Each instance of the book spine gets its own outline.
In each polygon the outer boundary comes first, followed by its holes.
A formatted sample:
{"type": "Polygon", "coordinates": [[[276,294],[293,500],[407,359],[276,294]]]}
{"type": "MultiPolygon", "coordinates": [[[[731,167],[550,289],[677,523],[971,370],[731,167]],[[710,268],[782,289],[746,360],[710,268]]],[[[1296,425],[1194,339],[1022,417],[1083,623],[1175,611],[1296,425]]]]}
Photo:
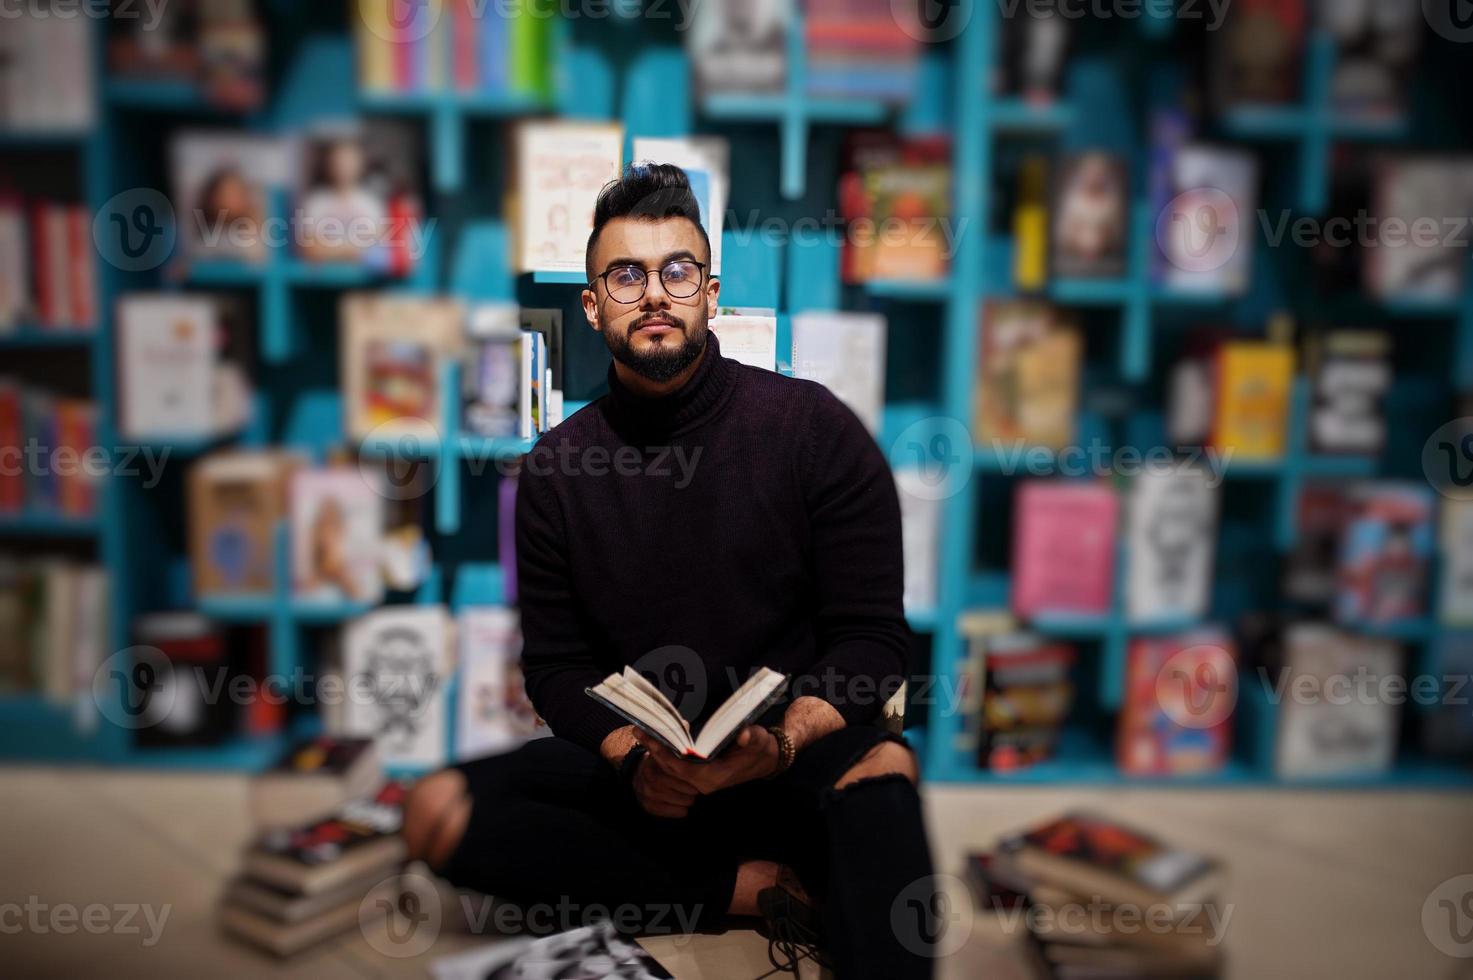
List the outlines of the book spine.
{"type": "Polygon", "coordinates": [[[55,317],[56,303],[52,293],[53,274],[50,261],[51,255],[49,244],[49,227],[46,220],[47,206],[43,201],[31,205],[31,218],[34,282],[37,318],[40,323],[50,325],[55,317]]]}

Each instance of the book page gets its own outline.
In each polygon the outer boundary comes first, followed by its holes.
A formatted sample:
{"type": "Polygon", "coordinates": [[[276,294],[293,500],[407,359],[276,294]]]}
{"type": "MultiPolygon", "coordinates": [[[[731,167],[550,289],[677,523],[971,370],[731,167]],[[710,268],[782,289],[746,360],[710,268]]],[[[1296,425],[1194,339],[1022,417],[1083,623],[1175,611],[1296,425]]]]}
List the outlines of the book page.
{"type": "Polygon", "coordinates": [[[744,683],[712,716],[703,728],[695,744],[695,754],[708,759],[734,730],[745,723],[754,711],[764,704],[771,695],[785,683],[786,676],[768,668],[762,668],[744,683]]]}

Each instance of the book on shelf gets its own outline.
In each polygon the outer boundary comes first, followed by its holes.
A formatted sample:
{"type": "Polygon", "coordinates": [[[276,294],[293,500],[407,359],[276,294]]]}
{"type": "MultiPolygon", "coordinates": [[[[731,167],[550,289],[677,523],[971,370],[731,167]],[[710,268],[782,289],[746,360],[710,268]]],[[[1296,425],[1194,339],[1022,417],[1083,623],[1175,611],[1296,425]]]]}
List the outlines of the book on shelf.
{"type": "Polygon", "coordinates": [[[22,5],[7,12],[5,32],[0,32],[0,132],[87,132],[93,127],[97,114],[93,46],[93,18],[85,16],[67,16],[44,5],[22,5]]]}
{"type": "Polygon", "coordinates": [[[1442,501],[1438,530],[1441,557],[1438,596],[1438,621],[1445,625],[1459,627],[1473,627],[1473,500],[1447,498],[1442,501]]]}
{"type": "Polygon", "coordinates": [[[108,639],[110,580],[102,567],[59,557],[24,557],[0,554],[0,693],[35,692],[58,706],[76,705],[79,731],[95,724],[96,706],[92,699],[93,676],[111,649],[108,639]]]}
{"type": "Polygon", "coordinates": [[[1125,276],[1130,225],[1127,165],[1121,156],[1100,151],[1086,151],[1065,155],[1056,172],[1051,205],[1051,267],[1053,276],[1066,278],[1115,279],[1125,276]]]}
{"type": "Polygon", "coordinates": [[[532,338],[538,345],[538,370],[529,377],[536,382],[541,411],[537,432],[544,432],[561,423],[563,415],[564,367],[563,341],[564,335],[563,311],[555,308],[525,308],[520,308],[519,321],[522,331],[537,335],[532,338]]]}
{"type": "Polygon", "coordinates": [[[1384,401],[1393,380],[1390,337],[1385,331],[1336,329],[1311,333],[1305,364],[1312,384],[1308,424],[1309,448],[1315,453],[1380,456],[1386,442],[1386,421],[1384,401]]]}
{"type": "Polygon", "coordinates": [[[916,10],[884,0],[810,0],[804,6],[804,80],[806,97],[817,99],[868,99],[894,105],[908,104],[917,94],[919,56],[924,28],[916,10]]]}
{"type": "Polygon", "coordinates": [[[1075,896],[1094,898],[1109,905],[1170,908],[1173,919],[1195,912],[1198,905],[1216,900],[1227,880],[1223,864],[1209,855],[1172,846],[1156,836],[1094,812],[1073,811],[1009,838],[1000,843],[998,858],[1011,872],[1075,896]]]}
{"type": "Polygon", "coordinates": [[[459,680],[456,728],[456,758],[461,761],[510,750],[526,740],[548,731],[539,722],[525,692],[520,660],[522,641],[516,612],[508,606],[478,606],[463,609],[457,614],[456,629],[460,650],[458,666],[459,680]]]}
{"type": "Polygon", "coordinates": [[[378,884],[398,873],[407,852],[401,834],[406,784],[390,781],[368,796],[344,802],[332,814],[291,827],[268,829],[244,854],[240,873],[223,892],[218,911],[220,927],[229,935],[284,957],[358,926],[360,905],[378,884]]]}
{"type": "Polygon", "coordinates": [[[515,437],[520,432],[521,346],[520,306],[513,302],[486,302],[476,304],[468,310],[466,320],[466,343],[463,353],[460,425],[466,433],[489,438],[515,437]]]}
{"type": "Polygon", "coordinates": [[[247,0],[196,0],[190,3],[168,4],[144,16],[128,15],[125,0],[113,0],[114,12],[107,20],[107,64],[109,75],[121,79],[184,83],[196,88],[203,99],[233,112],[258,109],[266,99],[265,72],[269,54],[267,36],[258,4],[247,0]]]}
{"type": "Polygon", "coordinates": [[[938,587],[942,500],[934,491],[934,482],[921,469],[902,467],[895,469],[894,476],[900,505],[904,575],[903,606],[908,613],[935,611],[939,602],[938,587]]]}
{"type": "Polygon", "coordinates": [[[211,453],[191,466],[186,479],[189,551],[193,590],[196,598],[271,594],[275,586],[275,529],[288,518],[292,474],[306,463],[304,456],[290,451],[256,450],[211,453]]]}
{"type": "Polygon", "coordinates": [[[772,371],[777,371],[777,310],[766,308],[718,307],[717,315],[709,323],[710,331],[719,338],[722,355],[742,363],[772,371]]]}
{"type": "Polygon", "coordinates": [[[1062,10],[1050,6],[1004,8],[1006,14],[1000,21],[999,52],[991,73],[992,94],[1018,98],[1029,104],[1039,106],[1053,103],[1060,97],[1072,34],[1070,20],[1062,10]]]}
{"type": "Polygon", "coordinates": [[[595,202],[603,187],[620,176],[624,131],[618,124],[558,121],[537,121],[518,124],[514,137],[514,175],[508,198],[508,222],[514,231],[512,252],[519,272],[585,273],[585,250],[592,231],[595,202]]]}
{"type": "Polygon", "coordinates": [[[295,253],[307,263],[349,263],[383,276],[405,277],[415,270],[424,255],[432,229],[425,221],[420,185],[423,166],[418,131],[407,120],[373,117],[366,120],[317,124],[303,136],[300,153],[294,154],[298,167],[293,225],[295,253]]]}
{"type": "Polygon", "coordinates": [[[784,90],[788,73],[787,56],[788,33],[791,29],[792,4],[784,0],[711,0],[691,10],[691,21],[685,36],[686,48],[697,93],[703,99],[716,94],[781,94],[784,90]]]}
{"type": "Polygon", "coordinates": [[[1006,609],[969,609],[960,614],[957,621],[958,632],[966,643],[966,653],[958,660],[956,698],[959,719],[954,744],[957,753],[966,758],[977,758],[983,726],[983,701],[982,690],[985,679],[987,649],[995,638],[1017,631],[1017,623],[1006,609]]]}
{"type": "Polygon", "coordinates": [[[10,312],[6,326],[13,326],[24,318],[47,331],[88,331],[96,327],[97,313],[95,250],[92,240],[92,220],[85,206],[41,198],[23,202],[8,196],[0,206],[6,239],[24,252],[3,262],[4,292],[10,312]]]}
{"type": "Polygon", "coordinates": [[[1410,78],[1419,55],[1424,27],[1421,5],[1413,2],[1367,3],[1346,3],[1341,0],[1315,0],[1316,27],[1328,34],[1335,45],[1335,59],[1328,90],[1329,108],[1344,118],[1391,119],[1402,117],[1408,110],[1410,78]]]}
{"type": "Polygon", "coordinates": [[[1018,484],[1014,505],[1011,609],[1022,620],[1051,615],[1102,616],[1110,610],[1113,596],[1119,501],[1114,490],[1105,483],[1026,480],[1018,484]]]}
{"type": "Polygon", "coordinates": [[[1336,483],[1314,482],[1302,486],[1296,501],[1296,538],[1287,560],[1283,589],[1285,596],[1295,602],[1327,615],[1334,602],[1338,581],[1340,556],[1344,531],[1355,511],[1349,487],[1336,483]]]}
{"type": "Polygon", "coordinates": [[[1290,346],[1269,341],[1233,340],[1219,346],[1212,361],[1211,389],[1214,394],[1210,445],[1221,453],[1230,465],[1235,461],[1275,461],[1283,458],[1287,448],[1296,352],[1290,346]]]}
{"type": "Polygon", "coordinates": [[[503,578],[503,599],[509,605],[516,605],[518,594],[517,564],[515,543],[516,537],[516,505],[519,469],[515,469],[500,479],[497,490],[497,555],[503,578]]]}
{"type": "Polygon", "coordinates": [[[1028,768],[1054,757],[1060,735],[1074,702],[1076,690],[1070,675],[1077,653],[1072,644],[1048,640],[1028,632],[1016,631],[993,634],[969,634],[969,657],[974,658],[980,707],[976,760],[979,767],[1004,774],[1028,768]]]}
{"type": "Polygon", "coordinates": [[[326,818],[349,801],[369,795],[381,784],[382,778],[377,752],[371,739],[317,736],[298,741],[267,770],[252,777],[248,785],[249,807],[254,827],[259,831],[285,829],[326,818]]]}
{"type": "Polygon", "coordinates": [[[552,97],[552,45],[554,30],[553,20],[535,10],[517,5],[487,5],[475,0],[453,0],[416,6],[407,18],[397,16],[379,0],[358,0],[354,28],[358,86],[369,93],[454,93],[468,96],[508,94],[543,100],[552,97]]]}
{"type": "Polygon", "coordinates": [[[1393,699],[1354,694],[1364,677],[1376,686],[1402,674],[1405,662],[1402,649],[1391,641],[1351,634],[1322,623],[1303,622],[1290,625],[1284,636],[1282,665],[1274,685],[1279,694],[1274,752],[1274,773],[1282,779],[1371,776],[1388,772],[1395,756],[1401,719],[1401,705],[1393,699]],[[1352,692],[1348,697],[1341,693],[1348,684],[1352,692]]]}
{"type": "Polygon", "coordinates": [[[1017,189],[1012,203],[1011,224],[1013,241],[1012,272],[1013,284],[1019,293],[1032,294],[1042,291],[1048,283],[1050,250],[1049,189],[1050,159],[1040,154],[1029,154],[1020,164],[1017,179],[1017,189]]]}
{"type": "Polygon", "coordinates": [[[1304,0],[1248,0],[1228,8],[1221,29],[1209,36],[1209,69],[1213,102],[1219,112],[1240,108],[1297,105],[1302,87],[1301,69],[1304,64],[1309,14],[1304,0]]]}
{"type": "Polygon", "coordinates": [[[1127,659],[1124,705],[1120,715],[1116,752],[1120,771],[1132,776],[1171,776],[1198,775],[1222,770],[1231,749],[1233,707],[1237,695],[1235,643],[1225,630],[1210,627],[1165,637],[1137,637],[1131,640],[1127,659]]]}
{"type": "Polygon", "coordinates": [[[1202,468],[1182,465],[1164,469],[1147,468],[1132,480],[1128,500],[1126,570],[1126,614],[1131,623],[1198,619],[1206,615],[1210,604],[1218,510],[1218,493],[1209,475],[1202,468]]]}
{"type": "Polygon", "coordinates": [[[1353,511],[1343,530],[1335,607],[1335,620],[1346,625],[1398,623],[1414,620],[1427,614],[1427,590],[1434,544],[1434,492],[1423,484],[1386,481],[1358,484],[1352,494],[1353,511]]]}
{"type": "Polygon", "coordinates": [[[343,672],[351,690],[367,694],[346,700],[343,722],[343,735],[372,738],[386,767],[435,768],[446,763],[449,727],[447,687],[453,669],[452,626],[448,612],[441,606],[382,607],[350,621],[343,630],[343,672]]]}
{"type": "Polygon", "coordinates": [[[690,723],[660,689],[630,665],[620,673],[614,673],[585,691],[591,698],[621,716],[677,755],[698,762],[708,761],[719,755],[739,733],[780,700],[788,680],[787,676],[766,667],[759,668],[710,714],[698,732],[693,732],[690,723]]]}
{"type": "Polygon", "coordinates": [[[383,560],[386,515],[381,488],[355,464],[296,469],[290,476],[290,541],[292,592],[294,598],[316,602],[376,603],[382,599],[385,586],[383,560]]]}
{"type": "Polygon", "coordinates": [[[21,323],[32,315],[33,298],[31,285],[29,236],[25,206],[19,197],[0,191],[0,337],[17,329],[21,323]]]}
{"type": "Polygon", "coordinates": [[[1250,151],[1193,142],[1161,149],[1159,161],[1165,172],[1156,236],[1161,248],[1157,280],[1165,289],[1185,293],[1240,295],[1249,289],[1258,228],[1256,223],[1258,163],[1250,151]]]}
{"type": "Polygon", "coordinates": [[[791,324],[792,360],[794,376],[822,383],[856,414],[874,436],[879,436],[884,403],[887,321],[882,314],[843,312],[806,312],[793,315],[791,324]]]}
{"type": "Polygon", "coordinates": [[[848,137],[838,191],[840,211],[848,226],[841,255],[841,276],[846,283],[865,283],[873,281],[940,282],[948,277],[953,249],[949,227],[951,211],[951,144],[946,137],[901,137],[887,131],[861,130],[848,137]]]}
{"type": "Polygon", "coordinates": [[[261,264],[267,259],[267,220],[282,217],[272,214],[272,191],[290,187],[298,170],[293,141],[234,132],[185,130],[175,134],[170,141],[171,187],[182,252],[192,261],[233,261],[261,264]]]}
{"type": "Polygon", "coordinates": [[[444,360],[459,357],[463,344],[464,312],[460,304],[450,299],[383,293],[354,293],[342,298],[340,310],[343,391],[348,437],[359,441],[372,435],[392,439],[402,435],[439,438],[442,413],[439,369],[444,360]]]}
{"type": "Polygon", "coordinates": [[[0,452],[13,456],[17,463],[0,468],[0,515],[30,513],[82,519],[97,514],[97,487],[102,477],[96,459],[98,413],[95,404],[83,399],[71,398],[0,375],[0,452]]]}
{"type": "Polygon", "coordinates": [[[120,383],[119,431],[124,437],[139,440],[197,439],[210,440],[238,431],[248,423],[254,410],[250,376],[249,316],[240,298],[221,295],[185,293],[137,293],[123,295],[118,301],[117,334],[120,383]]]}
{"type": "Polygon", "coordinates": [[[701,136],[677,138],[634,137],[632,147],[633,160],[675,165],[681,167],[689,177],[700,207],[702,225],[709,237],[711,250],[709,276],[720,276],[723,232],[730,191],[730,142],[723,137],[701,136]]]}
{"type": "Polygon", "coordinates": [[[974,432],[979,445],[1003,452],[1037,446],[1058,450],[1074,444],[1084,340],[1076,317],[1049,304],[1035,301],[992,301],[982,311],[979,344],[979,382],[976,387],[974,432]]]}
{"type": "Polygon", "coordinates": [[[1382,156],[1374,167],[1372,211],[1379,232],[1375,247],[1363,249],[1363,275],[1368,293],[1381,300],[1457,301],[1464,294],[1467,280],[1468,246],[1467,220],[1473,216],[1473,156],[1382,156]]]}
{"type": "Polygon", "coordinates": [[[216,683],[225,684],[238,675],[227,637],[219,626],[196,612],[153,612],[136,617],[131,626],[136,645],[153,649],[156,662],[154,673],[156,683],[139,692],[136,743],[141,748],[158,748],[217,745],[236,732],[242,715],[234,699],[210,696],[216,683]]]}

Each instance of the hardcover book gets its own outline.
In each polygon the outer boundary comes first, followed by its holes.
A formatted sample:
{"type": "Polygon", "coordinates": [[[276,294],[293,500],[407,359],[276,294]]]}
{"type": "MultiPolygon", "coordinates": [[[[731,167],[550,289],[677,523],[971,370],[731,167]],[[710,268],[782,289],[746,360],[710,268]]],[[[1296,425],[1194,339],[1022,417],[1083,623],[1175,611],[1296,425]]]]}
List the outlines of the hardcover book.
{"type": "Polygon", "coordinates": [[[1284,691],[1279,707],[1274,762],[1275,774],[1280,778],[1358,777],[1386,772],[1394,760],[1402,707],[1392,699],[1336,695],[1348,683],[1353,691],[1359,676],[1379,686],[1387,677],[1400,676],[1404,668],[1402,650],[1390,641],[1348,634],[1318,623],[1297,623],[1288,629],[1285,640],[1285,670],[1279,679],[1284,691]],[[1296,686],[1309,694],[1295,696],[1296,686]]]}
{"type": "Polygon", "coordinates": [[[1462,627],[1473,626],[1473,501],[1460,499],[1446,499],[1442,502],[1440,523],[1441,553],[1439,603],[1439,618],[1442,623],[1462,627]]]}
{"type": "Polygon", "coordinates": [[[439,368],[446,359],[458,357],[462,348],[464,311],[454,300],[397,295],[359,293],[345,296],[341,302],[342,362],[346,424],[349,437],[357,441],[372,435],[389,439],[401,434],[424,437],[431,433],[439,434],[441,411],[439,368]]]}
{"type": "Polygon", "coordinates": [[[127,438],[212,438],[216,435],[214,385],[219,323],[214,299],[199,295],[155,295],[131,294],[118,299],[118,352],[121,389],[119,433],[127,438]]]}
{"type": "Polygon", "coordinates": [[[880,432],[884,398],[887,322],[882,314],[836,312],[805,312],[792,316],[792,351],[794,376],[820,382],[850,408],[874,435],[880,432]]]}
{"type": "Polygon", "coordinates": [[[357,466],[344,466],[298,470],[291,477],[291,560],[293,596],[301,600],[320,602],[376,603],[382,598],[384,589],[383,561],[385,524],[384,499],[357,466]]]}
{"type": "Polygon", "coordinates": [[[196,598],[229,595],[266,595],[272,593],[275,580],[275,528],[288,516],[290,476],[304,463],[304,458],[290,453],[271,451],[213,453],[190,468],[188,479],[190,563],[196,598]]]}
{"type": "Polygon", "coordinates": [[[1344,624],[1372,624],[1397,622],[1416,618],[1426,613],[1426,590],[1434,541],[1432,489],[1421,484],[1385,482],[1359,486],[1354,493],[1354,512],[1343,532],[1340,558],[1339,587],[1336,598],[1335,619],[1344,624]]]}
{"type": "Polygon", "coordinates": [[[1062,449],[1074,443],[1083,342],[1077,323],[1071,316],[1044,302],[990,302],[983,311],[979,351],[979,381],[977,385],[974,430],[979,444],[1001,451],[1035,446],[1062,449]]]}
{"type": "Polygon", "coordinates": [[[436,605],[381,608],[349,622],[344,631],[344,675],[352,691],[367,693],[367,697],[354,696],[346,701],[343,721],[346,735],[372,738],[386,767],[429,769],[445,764],[450,727],[446,691],[451,665],[451,624],[445,609],[436,605]]]}
{"type": "Polygon", "coordinates": [[[1115,491],[1105,484],[1031,480],[1020,483],[1016,494],[1013,551],[1012,610],[1024,620],[1043,615],[1104,615],[1111,607],[1114,579],[1118,507],[1115,491]]]}
{"type": "Polygon", "coordinates": [[[286,828],[326,818],[348,801],[369,795],[382,781],[377,753],[371,739],[349,739],[320,736],[299,741],[268,770],[255,776],[249,783],[250,808],[254,825],[259,830],[286,828]]]}
{"type": "Polygon", "coordinates": [[[522,272],[584,272],[586,247],[593,227],[594,204],[601,189],[620,175],[624,134],[621,125],[548,121],[523,123],[516,129],[515,146],[516,167],[513,212],[515,216],[517,269],[522,272]]]}
{"type": "Polygon", "coordinates": [[[1052,275],[1065,278],[1119,278],[1125,273],[1129,232],[1128,181],[1125,161],[1116,155],[1092,151],[1070,154],[1064,158],[1056,175],[1052,208],[1052,275]]]}
{"type": "Polygon", "coordinates": [[[1294,350],[1286,345],[1256,341],[1231,341],[1220,346],[1214,361],[1213,386],[1215,397],[1211,443],[1219,452],[1231,454],[1229,465],[1234,461],[1270,461],[1282,458],[1286,450],[1295,360],[1294,350]]]}
{"type": "Polygon", "coordinates": [[[1125,685],[1125,704],[1120,716],[1117,750],[1117,762],[1124,773],[1134,776],[1169,776],[1201,774],[1220,770],[1227,761],[1231,741],[1233,702],[1237,695],[1235,646],[1229,634],[1216,628],[1167,637],[1137,637],[1130,644],[1125,685]]]}
{"type": "Polygon", "coordinates": [[[1126,583],[1127,616],[1134,623],[1198,619],[1207,613],[1210,601],[1219,497],[1206,472],[1195,467],[1175,467],[1163,470],[1150,468],[1134,478],[1130,491],[1126,583]]]}

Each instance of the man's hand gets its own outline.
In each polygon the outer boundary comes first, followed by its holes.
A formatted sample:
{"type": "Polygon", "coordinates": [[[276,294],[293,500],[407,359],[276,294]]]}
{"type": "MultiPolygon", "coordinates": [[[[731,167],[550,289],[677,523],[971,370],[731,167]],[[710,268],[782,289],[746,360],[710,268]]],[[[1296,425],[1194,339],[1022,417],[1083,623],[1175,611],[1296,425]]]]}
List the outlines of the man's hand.
{"type": "MultiPolygon", "coordinates": [[[[667,773],[652,764],[649,756],[639,762],[633,776],[633,791],[642,808],[651,815],[668,818],[683,818],[700,791],[678,775],[667,773]]],[[[600,747],[600,754],[617,770],[621,767],[628,752],[638,744],[643,744],[651,754],[659,751],[673,758],[673,754],[653,740],[645,738],[636,726],[630,725],[615,730],[606,737],[600,747]]]]}
{"type": "Polygon", "coordinates": [[[722,754],[708,762],[697,762],[682,758],[652,740],[646,742],[650,755],[640,767],[655,769],[704,795],[776,773],[779,762],[779,750],[775,737],[762,726],[750,725],[741,731],[722,754]]]}

